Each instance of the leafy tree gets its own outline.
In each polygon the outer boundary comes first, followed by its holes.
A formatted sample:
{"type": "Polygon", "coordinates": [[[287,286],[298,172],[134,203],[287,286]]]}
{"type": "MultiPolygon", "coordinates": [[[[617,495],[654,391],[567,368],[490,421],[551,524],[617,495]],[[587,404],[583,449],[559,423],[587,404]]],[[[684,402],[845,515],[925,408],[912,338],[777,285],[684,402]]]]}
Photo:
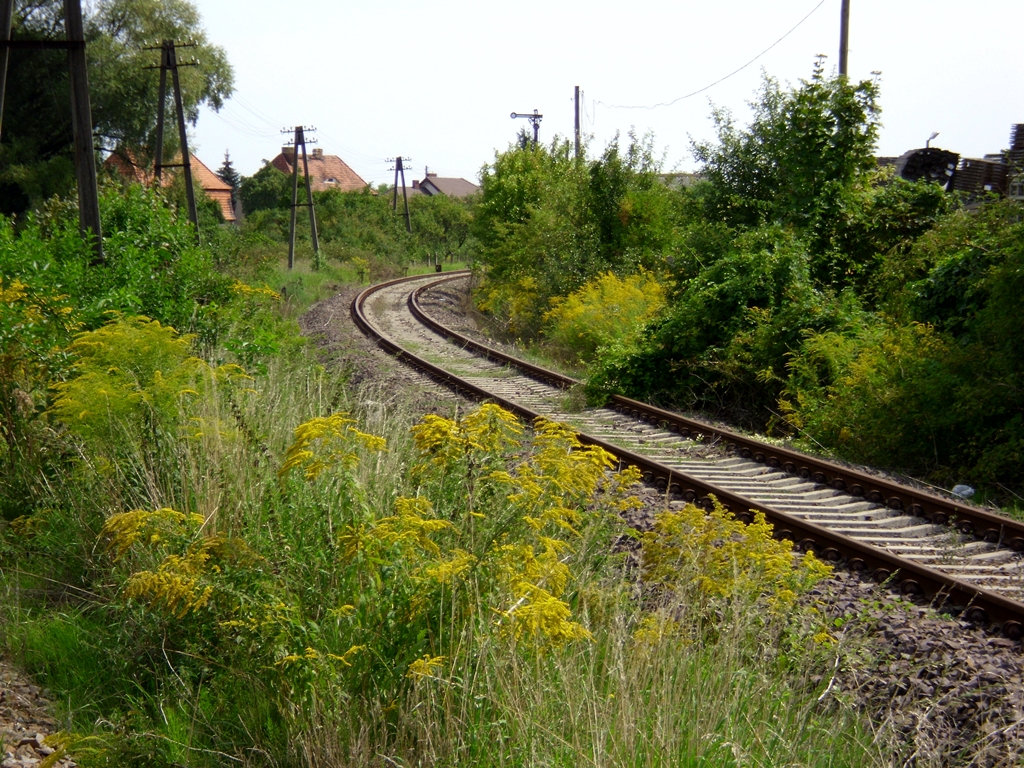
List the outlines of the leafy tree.
{"type": "Polygon", "coordinates": [[[493,164],[483,169],[481,198],[475,216],[475,233],[481,244],[480,257],[488,267],[482,307],[509,321],[517,334],[537,332],[540,319],[553,297],[567,295],[598,275],[610,271],[623,277],[642,269],[661,269],[675,246],[679,195],[659,182],[650,136],[640,140],[632,133],[624,149],[617,136],[598,159],[588,161],[574,157],[570,143],[557,137],[550,146],[513,146],[496,156],[493,164]]]}
{"type": "MultiPolygon", "coordinates": [[[[159,73],[151,67],[159,61],[159,51],[147,50],[164,40],[195,41],[197,47],[188,49],[199,65],[179,69],[186,119],[194,125],[203,104],[218,110],[233,90],[233,74],[223,49],[209,43],[196,6],[188,0],[100,0],[86,9],[85,24],[92,115],[100,150],[127,147],[143,160],[152,154],[155,142],[159,73]]],[[[70,192],[74,185],[73,158],[67,61],[63,51],[11,51],[5,107],[4,131],[0,145],[0,213],[19,213],[55,194],[70,192]]],[[[63,39],[63,0],[16,0],[12,32],[13,39],[63,39]]],[[[176,132],[165,132],[170,139],[176,132]]]]}
{"type": "Polygon", "coordinates": [[[812,257],[812,276],[819,281],[844,286],[848,272],[857,271],[856,259],[839,247],[850,238],[848,227],[871,223],[848,216],[849,211],[864,207],[862,197],[869,195],[876,165],[874,152],[880,124],[879,90],[876,81],[853,82],[842,76],[826,77],[820,56],[809,80],[801,81],[798,87],[783,90],[778,81],[766,76],[757,99],[751,103],[755,117],[746,129],[737,128],[728,110],[714,109],[713,116],[718,134],[717,141],[694,144],[694,157],[703,164],[701,172],[709,184],[703,193],[707,217],[735,226],[750,227],[774,224],[793,227],[805,240],[812,257]]]}
{"type": "Polygon", "coordinates": [[[727,109],[714,109],[712,116],[717,128],[717,141],[694,144],[695,158],[703,164],[701,172],[712,185],[707,199],[713,217],[738,225],[753,226],[770,223],[794,224],[806,230],[835,211],[836,192],[863,179],[876,166],[873,154],[879,127],[878,85],[873,81],[851,82],[845,77],[825,77],[822,57],[815,62],[810,80],[800,82],[800,87],[784,90],[775,79],[765,76],[759,96],[751,105],[755,115],[747,129],[738,129],[727,109]]]}
{"type": "Polygon", "coordinates": [[[666,251],[671,248],[675,235],[674,197],[679,197],[657,179],[661,164],[654,158],[653,139],[650,135],[640,138],[630,131],[628,144],[623,150],[618,136],[607,146],[601,158],[589,164],[586,207],[597,228],[598,258],[604,268],[625,274],[639,267],[650,269],[659,267],[666,251]]]}
{"type": "Polygon", "coordinates": [[[419,249],[430,257],[438,260],[445,259],[449,260],[471,248],[471,228],[473,220],[472,201],[463,200],[445,195],[414,195],[410,201],[410,215],[414,238],[419,249]]]}
{"type": "MultiPolygon", "coordinates": [[[[238,189],[244,212],[248,214],[263,210],[284,209],[290,207],[292,184],[290,177],[272,166],[268,161],[264,160],[263,165],[253,176],[241,178],[238,189]]],[[[300,194],[304,194],[304,188],[300,183],[300,194]]]]}

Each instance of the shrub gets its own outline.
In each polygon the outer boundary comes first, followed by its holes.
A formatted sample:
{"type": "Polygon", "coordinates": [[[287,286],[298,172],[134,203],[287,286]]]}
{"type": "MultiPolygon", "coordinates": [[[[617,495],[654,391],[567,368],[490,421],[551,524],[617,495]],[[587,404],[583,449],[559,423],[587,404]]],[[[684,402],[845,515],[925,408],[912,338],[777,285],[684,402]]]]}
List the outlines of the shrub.
{"type": "Polygon", "coordinates": [[[190,336],[179,336],[174,329],[140,316],[126,318],[118,316],[99,329],[80,334],[68,350],[75,359],[68,379],[55,385],[57,396],[49,411],[86,444],[88,456],[111,462],[138,448],[146,455],[155,453],[182,436],[190,411],[189,402],[200,399],[208,387],[246,377],[241,367],[228,365],[214,368],[192,354],[190,336]]]}
{"type": "Polygon", "coordinates": [[[791,373],[781,405],[791,421],[822,445],[831,446],[851,460],[904,470],[927,473],[949,463],[957,449],[962,412],[957,401],[963,383],[959,374],[959,350],[930,326],[918,324],[905,326],[876,322],[862,326],[851,334],[829,332],[809,335],[803,349],[791,359],[791,373]]]}
{"type": "Polygon", "coordinates": [[[104,239],[105,261],[93,265],[93,253],[78,234],[77,213],[56,200],[15,234],[12,222],[0,221],[0,272],[33,286],[50,286],[54,290],[72,295],[85,327],[97,328],[105,321],[105,312],[113,310],[131,314],[142,314],[186,331],[200,332],[208,341],[218,333],[219,308],[230,301],[230,280],[214,271],[211,252],[195,244],[195,235],[190,223],[168,208],[162,194],[134,185],[104,187],[101,196],[101,213],[107,234],[104,239]]]}
{"type": "Polygon", "coordinates": [[[0,279],[0,437],[0,518],[7,518],[26,513],[31,505],[30,486],[39,481],[46,448],[51,442],[40,417],[48,403],[50,382],[67,372],[70,361],[64,347],[80,324],[68,296],[28,285],[17,279],[0,279]]]}
{"type": "Polygon", "coordinates": [[[590,361],[599,348],[615,341],[626,343],[635,336],[642,325],[657,314],[665,306],[665,290],[659,282],[648,274],[643,273],[621,278],[610,272],[606,272],[565,297],[556,297],[552,302],[552,308],[544,315],[545,335],[559,346],[566,356],[579,361],[590,361]]]}

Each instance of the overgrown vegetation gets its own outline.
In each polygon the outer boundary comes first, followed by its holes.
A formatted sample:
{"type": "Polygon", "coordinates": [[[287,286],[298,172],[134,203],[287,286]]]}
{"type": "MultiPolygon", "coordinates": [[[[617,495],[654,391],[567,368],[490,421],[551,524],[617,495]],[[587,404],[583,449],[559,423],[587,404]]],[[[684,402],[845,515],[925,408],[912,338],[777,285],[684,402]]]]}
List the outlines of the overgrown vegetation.
{"type": "MultiPolygon", "coordinates": [[[[342,192],[334,189],[313,192],[318,234],[325,261],[346,264],[367,277],[386,280],[418,261],[433,265],[472,262],[477,244],[470,231],[475,200],[417,194],[409,198],[411,233],[406,230],[400,194],[397,211],[392,210],[393,191],[383,186],[376,190],[371,186],[359,192],[342,192]]],[[[246,214],[245,229],[276,243],[286,243],[289,234],[292,179],[266,162],[253,176],[242,178],[239,195],[246,214]]],[[[300,249],[311,250],[308,219],[299,216],[297,238],[300,249]]],[[[299,185],[300,202],[306,202],[305,186],[299,185]]]]}
{"type": "MultiPolygon", "coordinates": [[[[589,392],[595,399],[615,391],[716,413],[813,441],[845,457],[985,486],[989,494],[1021,492],[1023,475],[1021,260],[1024,226],[1017,204],[995,201],[964,209],[934,185],[906,183],[876,169],[872,156],[879,118],[877,84],[827,77],[819,61],[809,80],[791,88],[767,79],[747,129],[717,111],[718,141],[695,147],[703,178],[683,189],[663,183],[652,137],[616,139],[595,159],[575,158],[566,142],[511,147],[484,170],[479,200],[413,197],[410,234],[384,189],[314,194],[324,253],[315,260],[301,225],[298,269],[280,270],[290,203],[290,179],[267,166],[239,185],[249,217],[238,229],[223,227],[208,205],[200,216],[202,247],[181,215],[181,185],[159,192],[112,183],[102,194],[106,260],[98,265],[78,233],[76,212],[39,179],[60,179],[61,148],[39,160],[14,219],[0,222],[0,645],[55,692],[66,728],[55,741],[81,765],[251,765],[887,765],[895,751],[841,696],[822,696],[822,680],[837,663],[833,630],[805,595],[829,570],[811,555],[797,557],[760,518],[746,526],[721,510],[662,503],[645,533],[626,528],[621,515],[637,506],[637,474],[551,421],[526,426],[496,406],[424,415],[411,412],[397,393],[354,389],[299,336],[295,317],[341,283],[397,276],[415,263],[477,263],[484,278],[478,303],[511,335],[539,341],[566,363],[590,365],[589,392]]],[[[231,89],[226,64],[197,101],[214,103],[231,89]]],[[[184,2],[154,25],[196,22],[184,2]]],[[[99,4],[100,22],[120,8],[142,13],[145,2],[99,4]]],[[[143,146],[148,128],[128,116],[119,123],[143,146]]]]}
{"type": "Polygon", "coordinates": [[[982,487],[986,497],[1012,503],[1024,493],[1024,417],[1020,317],[1009,302],[1019,287],[1022,212],[1018,204],[991,200],[965,207],[935,184],[906,182],[877,167],[873,156],[880,122],[878,83],[827,76],[819,59],[809,79],[787,88],[768,77],[754,100],[751,125],[740,128],[726,110],[714,110],[718,139],[692,148],[702,168],[695,183],[679,190],[659,181],[652,140],[632,137],[626,150],[614,141],[598,160],[575,159],[557,139],[550,147],[511,147],[486,168],[476,222],[486,274],[478,300],[512,335],[544,342],[555,356],[589,364],[588,394],[596,402],[615,392],[730,419],[748,428],[769,431],[841,457],[920,476],[948,487],[960,482],[982,487]],[[622,325],[614,322],[624,304],[608,293],[610,281],[656,280],[660,288],[637,295],[622,325]]]}
{"type": "MultiPolygon", "coordinates": [[[[56,204],[18,230],[4,225],[0,303],[4,368],[0,556],[2,646],[56,693],[67,728],[56,741],[82,765],[139,764],[365,765],[384,758],[396,764],[661,763],[772,764],[813,761],[852,766],[879,762],[883,753],[855,712],[834,700],[820,705],[817,678],[833,663],[830,628],[795,599],[828,571],[811,556],[794,559],[789,542],[775,542],[761,520],[747,527],[718,511],[667,508],[642,538],[624,527],[620,513],[635,506],[636,470],[613,473],[609,454],[581,446],[565,426],[548,422],[525,426],[497,406],[421,417],[378,393],[353,391],[294,334],[294,305],[259,280],[273,265],[245,257],[226,229],[218,257],[192,244],[189,227],[157,193],[117,189],[105,195],[108,264],[91,267],[71,209],[56,204]]],[[[654,291],[650,282],[604,276],[609,291],[654,291]]]]}

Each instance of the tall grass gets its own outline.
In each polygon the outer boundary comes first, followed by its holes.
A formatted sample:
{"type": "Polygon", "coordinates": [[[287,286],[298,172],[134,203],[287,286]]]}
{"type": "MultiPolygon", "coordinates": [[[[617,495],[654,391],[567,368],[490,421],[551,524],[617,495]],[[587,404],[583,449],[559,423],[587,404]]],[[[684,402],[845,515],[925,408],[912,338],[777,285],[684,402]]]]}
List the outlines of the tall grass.
{"type": "MultiPolygon", "coordinates": [[[[795,608],[771,610],[771,585],[715,597],[700,588],[701,565],[679,553],[678,582],[667,588],[647,580],[616,512],[631,504],[631,475],[611,477],[601,454],[575,444],[566,432],[549,423],[533,437],[495,408],[423,418],[387,387],[353,390],[298,345],[262,359],[262,369],[246,379],[219,375],[214,364],[198,369],[190,393],[150,410],[117,409],[101,440],[66,414],[55,421],[67,450],[34,488],[36,514],[16,520],[2,535],[0,643],[55,692],[70,749],[80,764],[244,765],[872,765],[886,762],[855,712],[816,698],[833,656],[813,616],[795,608]],[[322,417],[351,412],[353,425],[322,417]],[[363,434],[384,437],[384,452],[363,434]]],[[[232,358],[224,349],[212,351],[217,362],[232,358]]]]}

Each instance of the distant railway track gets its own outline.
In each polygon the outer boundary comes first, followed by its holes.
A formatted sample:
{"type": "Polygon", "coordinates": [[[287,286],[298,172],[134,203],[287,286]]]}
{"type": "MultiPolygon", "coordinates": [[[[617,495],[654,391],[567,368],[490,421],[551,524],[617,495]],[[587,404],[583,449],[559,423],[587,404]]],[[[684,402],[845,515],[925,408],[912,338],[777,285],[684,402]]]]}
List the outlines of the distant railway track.
{"type": "Polygon", "coordinates": [[[712,496],[739,518],[749,522],[754,510],[763,512],[779,537],[792,540],[801,551],[814,551],[821,559],[892,584],[905,594],[926,597],[937,606],[1017,640],[1024,636],[1024,524],[919,489],[770,444],[620,396],[600,408],[573,409],[568,392],[581,382],[483,345],[441,324],[424,309],[424,293],[468,276],[464,271],[441,276],[434,275],[403,278],[367,288],[352,301],[352,316],[357,325],[387,351],[440,382],[473,399],[491,400],[529,420],[540,416],[569,423],[578,431],[581,442],[603,446],[625,464],[639,466],[646,480],[670,495],[708,508],[712,496]]]}

